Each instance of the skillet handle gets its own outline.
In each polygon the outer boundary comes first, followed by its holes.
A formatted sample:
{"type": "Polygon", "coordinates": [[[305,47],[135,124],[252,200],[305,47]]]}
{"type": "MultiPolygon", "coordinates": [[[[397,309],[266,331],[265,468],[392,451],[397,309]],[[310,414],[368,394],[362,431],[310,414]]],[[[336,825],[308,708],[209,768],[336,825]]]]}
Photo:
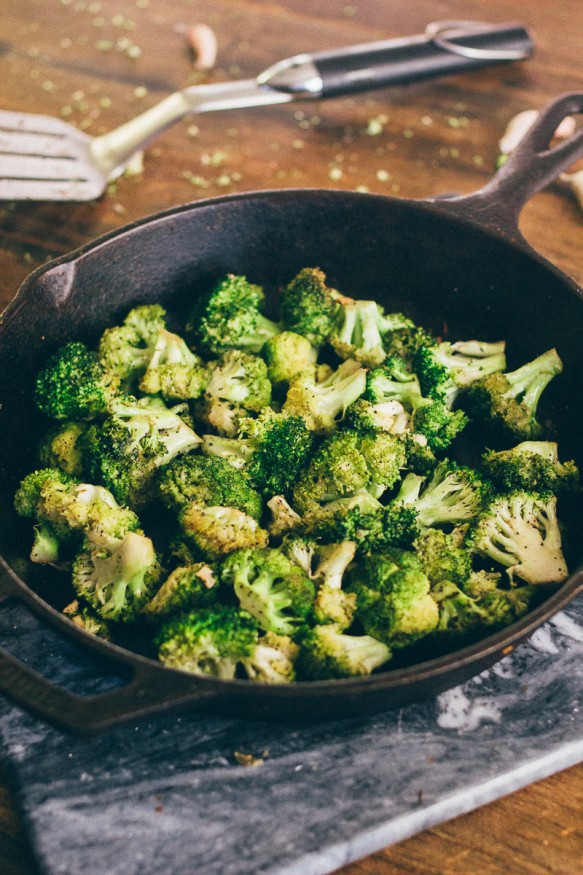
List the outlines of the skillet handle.
{"type": "MultiPolygon", "coordinates": [[[[49,680],[0,646],[0,693],[19,706],[57,728],[85,735],[91,735],[119,724],[181,705],[201,701],[216,696],[212,685],[205,685],[204,680],[177,672],[173,672],[144,660],[129,657],[119,648],[115,648],[115,655],[106,654],[116,675],[123,681],[122,685],[95,695],[78,695],[49,680]]],[[[32,591],[25,590],[6,568],[0,564],[0,608],[8,600],[23,603],[38,617],[63,630],[93,649],[101,651],[103,644],[75,627],[64,617],[41,602],[32,591]],[[43,606],[39,610],[37,602],[43,606]]],[[[103,654],[99,651],[98,656],[103,660],[103,654]]]]}
{"type": "Polygon", "coordinates": [[[515,149],[511,152],[503,166],[482,189],[469,195],[437,200],[446,211],[456,213],[517,242],[522,244],[526,243],[518,228],[519,215],[525,203],[554,180],[577,159],[583,156],[583,126],[557,145],[550,147],[555,131],[563,119],[583,112],[583,92],[575,92],[562,95],[544,109],[515,149]]]}

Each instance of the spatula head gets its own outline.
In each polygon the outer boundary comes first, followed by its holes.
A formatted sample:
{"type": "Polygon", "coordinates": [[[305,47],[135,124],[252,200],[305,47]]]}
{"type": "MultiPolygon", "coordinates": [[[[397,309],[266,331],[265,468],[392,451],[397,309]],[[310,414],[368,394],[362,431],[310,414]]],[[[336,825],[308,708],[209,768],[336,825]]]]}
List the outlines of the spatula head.
{"type": "Polygon", "coordinates": [[[93,162],[90,151],[91,138],[71,125],[48,116],[0,110],[0,200],[88,201],[98,197],[106,187],[107,177],[93,162]]]}

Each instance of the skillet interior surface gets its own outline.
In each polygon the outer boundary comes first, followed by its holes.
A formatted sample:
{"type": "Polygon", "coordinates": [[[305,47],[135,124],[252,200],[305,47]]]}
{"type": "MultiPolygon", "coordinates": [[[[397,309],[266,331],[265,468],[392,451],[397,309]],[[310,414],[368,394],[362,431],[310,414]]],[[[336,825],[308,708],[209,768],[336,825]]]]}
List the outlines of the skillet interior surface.
{"type": "MultiPolygon", "coordinates": [[[[178,208],[122,230],[36,272],[25,283],[0,324],[0,378],[4,396],[0,412],[0,481],[1,485],[0,552],[19,577],[44,600],[60,609],[66,597],[52,570],[39,569],[25,558],[30,550],[30,526],[19,521],[11,510],[13,493],[20,478],[33,468],[38,437],[47,424],[32,406],[33,377],[55,347],[75,338],[93,343],[105,327],[120,321],[131,307],[139,303],[162,302],[178,325],[187,313],[195,296],[227,272],[242,274],[274,294],[304,266],[321,266],[333,286],[355,297],[376,299],[389,311],[402,311],[438,334],[460,339],[506,340],[509,370],[555,345],[566,368],[551,388],[552,408],[543,397],[542,413],[553,421],[563,457],[583,463],[580,389],[583,379],[583,293],[568,278],[532,252],[461,218],[446,214],[435,204],[345,192],[292,190],[244,195],[178,208]]],[[[509,640],[507,629],[474,648],[440,659],[438,671],[408,671],[396,686],[392,666],[372,678],[270,688],[245,682],[209,682],[208,688],[223,697],[231,711],[267,717],[276,702],[279,716],[304,716],[317,695],[320,716],[345,712],[357,699],[361,711],[396,705],[459,683],[499,658],[509,640]]],[[[567,549],[569,568],[574,569],[582,562],[581,513],[571,520],[567,549]]],[[[513,642],[533,629],[530,617],[515,626],[513,642]]],[[[573,594],[580,584],[572,578],[560,591],[573,594]]],[[[544,606],[533,613],[535,625],[545,618],[544,606]]],[[[92,647],[106,651],[109,645],[91,642],[92,647]]],[[[163,668],[164,675],[180,674],[163,668]]]]}

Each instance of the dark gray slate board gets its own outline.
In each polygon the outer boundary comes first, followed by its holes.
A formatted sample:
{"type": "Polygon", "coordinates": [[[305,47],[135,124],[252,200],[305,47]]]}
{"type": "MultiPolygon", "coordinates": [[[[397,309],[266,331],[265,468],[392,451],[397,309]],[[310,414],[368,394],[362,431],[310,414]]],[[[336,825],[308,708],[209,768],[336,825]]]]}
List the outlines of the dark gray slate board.
{"type": "MultiPolygon", "coordinates": [[[[301,728],[201,715],[165,716],[116,729],[94,739],[78,739],[46,726],[6,702],[0,702],[0,737],[40,871],[52,875],[154,875],[162,873],[213,875],[320,875],[575,763],[583,760],[583,597],[579,599],[494,668],[437,698],[372,718],[348,720],[301,728]],[[236,763],[235,751],[264,758],[262,765],[247,768],[236,763]]],[[[65,641],[57,639],[19,606],[0,611],[0,642],[32,663],[42,658],[44,672],[79,692],[99,690],[102,684],[97,667],[65,641]]]]}

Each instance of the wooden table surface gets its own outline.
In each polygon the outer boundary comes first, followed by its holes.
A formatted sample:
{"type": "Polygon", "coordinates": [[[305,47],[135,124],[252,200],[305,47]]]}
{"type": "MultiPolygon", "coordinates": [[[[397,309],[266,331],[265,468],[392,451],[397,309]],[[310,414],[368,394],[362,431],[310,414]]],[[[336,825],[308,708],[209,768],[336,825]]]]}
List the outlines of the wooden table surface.
{"type": "MultiPolygon", "coordinates": [[[[96,203],[0,203],[0,305],[8,304],[25,276],[39,265],[125,223],[161,209],[215,195],[269,188],[308,187],[357,188],[415,199],[445,191],[469,192],[479,187],[495,172],[499,140],[509,120],[521,110],[540,108],[563,91],[583,91],[583,4],[574,0],[531,0],[521,8],[512,0],[421,0],[399,3],[380,0],[108,0],[10,0],[0,11],[0,108],[42,113],[65,119],[93,135],[109,130],[173,91],[192,83],[254,76],[271,63],[290,54],[423,32],[427,23],[437,19],[468,19],[498,22],[515,20],[517,11],[531,30],[537,49],[531,60],[356,97],[194,117],[168,130],[144,153],[143,172],[120,179],[96,203]],[[197,72],[186,35],[187,27],[201,21],[213,28],[219,42],[216,66],[209,72],[197,72]]],[[[343,875],[447,875],[451,873],[490,875],[570,875],[583,871],[583,766],[576,767],[342,869],[343,875]]],[[[521,216],[522,232],[538,250],[579,282],[583,283],[583,214],[573,195],[559,182],[529,201],[521,216]]],[[[0,871],[5,875],[30,875],[35,871],[6,776],[0,776],[0,871]]]]}

